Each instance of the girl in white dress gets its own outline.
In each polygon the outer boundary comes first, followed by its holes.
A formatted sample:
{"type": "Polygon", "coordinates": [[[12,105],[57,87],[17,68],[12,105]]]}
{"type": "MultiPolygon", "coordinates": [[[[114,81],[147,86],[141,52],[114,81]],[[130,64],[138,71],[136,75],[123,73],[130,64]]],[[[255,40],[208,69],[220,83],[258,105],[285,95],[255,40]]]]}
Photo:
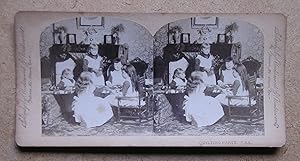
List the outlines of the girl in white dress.
{"type": "Polygon", "coordinates": [[[198,71],[193,71],[195,72],[192,72],[187,84],[187,90],[188,96],[185,96],[186,101],[184,104],[183,108],[185,112],[186,121],[190,122],[195,123],[197,127],[200,127],[212,125],[218,121],[218,120],[224,116],[224,112],[222,107],[220,103],[214,98],[209,96],[205,96],[204,91],[206,87],[206,85],[203,80],[204,76],[202,72],[198,71]]]}
{"type": "Polygon", "coordinates": [[[57,86],[58,88],[58,89],[62,90],[66,89],[71,88],[75,85],[75,80],[73,78],[73,73],[71,69],[67,68],[63,70],[61,77],[61,79],[57,86]]]}
{"type": "Polygon", "coordinates": [[[88,53],[87,54],[84,58],[83,65],[83,71],[88,71],[92,73],[92,79],[95,86],[104,86],[105,84],[104,77],[102,71],[103,66],[102,63],[103,59],[102,58],[98,53],[98,45],[94,44],[91,44],[88,49],[88,53]]]}
{"type": "Polygon", "coordinates": [[[72,109],[74,112],[73,118],[74,116],[75,120],[75,121],[88,128],[93,127],[100,126],[102,125],[112,118],[113,114],[111,106],[106,102],[103,98],[94,96],[93,91],[94,93],[95,87],[92,81],[92,77],[91,73],[87,72],[82,72],[79,78],[76,83],[75,87],[75,91],[77,95],[78,96],[74,96],[74,100],[72,104],[72,109]]]}
{"type": "MultiPolygon", "coordinates": [[[[232,58],[230,57],[229,57],[225,59],[225,69],[221,69],[220,76],[220,80],[218,80],[218,84],[222,89],[223,93],[219,95],[215,98],[219,100],[221,104],[229,106],[228,105],[228,96],[247,96],[250,94],[244,85],[246,84],[242,82],[240,74],[237,71],[234,67],[234,63],[232,58]]],[[[237,99],[232,99],[230,100],[230,104],[235,105],[245,105],[249,103],[249,98],[245,97],[240,97],[237,99]]]]}
{"type": "Polygon", "coordinates": [[[170,84],[170,86],[173,90],[174,89],[182,87],[185,87],[187,83],[187,81],[185,77],[185,72],[182,70],[184,69],[178,68],[176,69],[175,69],[173,77],[173,79],[170,84]]]}
{"type": "Polygon", "coordinates": [[[201,51],[199,55],[197,55],[195,65],[195,70],[203,72],[203,76],[204,76],[203,80],[205,84],[210,85],[216,85],[216,77],[214,72],[213,63],[213,62],[215,58],[210,53],[210,45],[206,43],[203,43],[201,47],[201,51]]]}
{"type": "Polygon", "coordinates": [[[129,64],[127,64],[123,66],[122,70],[122,74],[124,81],[120,91],[116,91],[109,96],[104,99],[107,99],[108,101],[113,106],[119,106],[117,105],[126,106],[132,106],[143,105],[146,103],[143,101],[139,100],[139,96],[141,89],[140,85],[137,78],[137,74],[135,69],[133,65],[129,64]],[[118,103],[118,97],[133,97],[131,98],[121,99],[118,103]]]}
{"type": "Polygon", "coordinates": [[[122,73],[122,69],[123,65],[120,58],[117,58],[113,60],[113,64],[112,68],[109,68],[108,73],[108,81],[106,81],[106,85],[111,86],[122,86],[125,80],[122,73]]]}

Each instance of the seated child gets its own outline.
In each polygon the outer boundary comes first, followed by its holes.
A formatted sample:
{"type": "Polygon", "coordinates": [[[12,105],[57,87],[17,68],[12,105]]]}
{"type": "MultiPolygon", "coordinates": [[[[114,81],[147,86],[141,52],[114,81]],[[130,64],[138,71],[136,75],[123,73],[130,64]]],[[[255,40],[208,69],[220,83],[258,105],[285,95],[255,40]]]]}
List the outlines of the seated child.
{"type": "Polygon", "coordinates": [[[175,69],[173,77],[173,79],[170,84],[170,87],[173,89],[175,89],[179,87],[185,87],[187,82],[186,78],[185,77],[185,72],[180,68],[176,68],[178,69],[175,69]]]}
{"type": "MultiPolygon", "coordinates": [[[[122,85],[121,91],[117,91],[111,95],[107,97],[106,98],[111,105],[114,106],[118,106],[118,99],[115,97],[134,97],[131,99],[121,100],[121,102],[119,102],[119,105],[126,106],[134,106],[139,105],[139,97],[138,99],[141,89],[141,87],[139,83],[137,78],[137,74],[135,69],[133,65],[130,64],[126,64],[122,69],[122,74],[124,81],[122,85]]],[[[143,105],[146,103],[142,102],[141,101],[141,105],[143,105]]]]}
{"type": "Polygon", "coordinates": [[[123,76],[122,72],[123,73],[121,69],[122,69],[123,65],[122,66],[121,59],[119,58],[117,58],[113,60],[113,64],[112,68],[108,69],[108,81],[106,81],[106,84],[109,86],[122,86],[125,80],[124,80],[123,76]]]}
{"type": "Polygon", "coordinates": [[[75,80],[73,78],[73,71],[72,73],[71,69],[67,68],[63,70],[61,77],[61,79],[57,86],[58,89],[62,90],[66,89],[71,88],[75,85],[75,80]]]}
{"type": "Polygon", "coordinates": [[[104,81],[104,77],[102,71],[103,66],[102,63],[102,58],[98,53],[98,45],[94,44],[91,44],[88,49],[88,53],[87,54],[84,58],[83,67],[83,71],[87,71],[91,72],[93,77],[92,79],[95,86],[103,86],[105,85],[104,81]]]}
{"type": "Polygon", "coordinates": [[[92,81],[92,74],[89,72],[82,72],[76,83],[75,88],[75,92],[78,96],[74,96],[74,100],[72,103],[72,109],[74,112],[73,118],[74,116],[75,120],[75,121],[88,128],[93,127],[100,126],[102,125],[111,119],[113,115],[112,109],[108,102],[106,101],[102,98],[94,96],[93,91],[94,93],[95,87],[92,81]]]}
{"type": "MultiPolygon", "coordinates": [[[[234,67],[234,63],[232,58],[230,57],[229,57],[225,59],[225,69],[221,69],[220,76],[220,80],[217,81],[218,85],[223,89],[223,94],[218,95],[216,98],[224,105],[228,105],[228,98],[225,96],[246,96],[250,94],[243,84],[241,78],[241,77],[234,67]]],[[[244,104],[243,102],[247,103],[247,100],[241,100],[243,101],[232,102],[232,104],[244,104]]]]}
{"type": "Polygon", "coordinates": [[[190,122],[198,127],[209,126],[214,124],[220,119],[223,117],[224,113],[223,109],[220,103],[214,98],[209,96],[205,96],[204,91],[206,89],[206,85],[204,82],[205,75],[203,72],[197,71],[193,71],[195,72],[192,72],[187,84],[187,96],[185,96],[186,101],[184,103],[183,110],[184,108],[185,112],[186,121],[190,122]]]}
{"type": "Polygon", "coordinates": [[[56,80],[56,87],[60,81],[61,73],[62,73],[64,69],[68,68],[69,69],[73,72],[74,71],[76,67],[76,63],[74,58],[70,53],[70,45],[68,44],[63,44],[61,48],[61,52],[60,52],[53,58],[57,61],[55,63],[53,62],[55,66],[55,71],[53,72],[57,75],[55,76],[56,80]]]}

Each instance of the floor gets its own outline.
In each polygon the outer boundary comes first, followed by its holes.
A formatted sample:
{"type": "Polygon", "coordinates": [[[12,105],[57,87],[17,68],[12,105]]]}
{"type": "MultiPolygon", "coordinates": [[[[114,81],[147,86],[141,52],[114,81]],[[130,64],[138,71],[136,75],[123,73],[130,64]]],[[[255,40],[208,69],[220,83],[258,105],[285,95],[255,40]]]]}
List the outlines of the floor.
{"type": "MultiPolygon", "coordinates": [[[[187,135],[191,136],[204,135],[231,135],[229,136],[245,135],[249,136],[264,135],[264,131],[263,120],[254,125],[232,123],[223,118],[213,125],[199,128],[189,123],[183,121],[179,121],[178,117],[175,117],[171,109],[171,106],[164,95],[157,98],[157,104],[161,107],[163,107],[161,112],[163,116],[160,116],[160,125],[153,127],[153,118],[147,121],[143,121],[140,125],[136,125],[136,121],[132,120],[126,120],[119,123],[113,118],[109,121],[103,125],[99,127],[90,128],[86,128],[76,123],[71,123],[65,119],[63,115],[60,115],[55,119],[48,125],[43,125],[42,130],[42,134],[45,136],[108,136],[143,136],[180,136],[187,135]]],[[[50,101],[54,102],[54,97],[50,97],[50,101]]],[[[157,118],[154,118],[155,122],[157,122],[157,118]]]]}

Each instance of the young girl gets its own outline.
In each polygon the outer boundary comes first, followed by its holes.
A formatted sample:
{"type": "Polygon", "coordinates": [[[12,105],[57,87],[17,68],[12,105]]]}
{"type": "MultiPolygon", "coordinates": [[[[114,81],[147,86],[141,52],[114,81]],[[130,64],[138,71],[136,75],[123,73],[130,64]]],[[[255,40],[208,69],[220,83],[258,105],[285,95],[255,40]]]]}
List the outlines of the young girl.
{"type": "Polygon", "coordinates": [[[216,78],[214,72],[213,66],[213,62],[215,58],[210,54],[210,45],[206,43],[203,43],[201,47],[201,51],[199,55],[197,55],[195,63],[195,70],[203,72],[204,76],[204,83],[208,84],[209,85],[216,85],[216,78]]]}
{"type": "Polygon", "coordinates": [[[113,64],[112,69],[111,67],[108,71],[108,81],[105,83],[109,86],[122,86],[124,82],[123,73],[122,75],[122,70],[123,64],[121,63],[121,59],[119,58],[117,58],[113,60],[113,64]]]}
{"type": "MultiPolygon", "coordinates": [[[[112,106],[118,106],[118,99],[115,97],[137,97],[131,99],[121,100],[119,103],[119,105],[126,106],[134,106],[139,105],[139,96],[141,89],[140,85],[137,79],[137,74],[135,69],[133,65],[129,64],[125,65],[124,65],[122,69],[122,75],[125,81],[124,81],[120,92],[116,92],[111,95],[107,97],[108,100],[112,106]]],[[[143,104],[143,103],[144,102],[140,103],[143,104]]]]}
{"type": "Polygon", "coordinates": [[[74,100],[72,104],[72,109],[74,112],[73,118],[74,117],[76,122],[80,123],[80,124],[89,128],[92,127],[100,126],[102,125],[112,118],[113,114],[111,106],[106,102],[103,98],[94,96],[93,91],[94,93],[95,87],[92,81],[92,74],[89,72],[82,72],[79,78],[76,83],[75,87],[75,91],[77,95],[78,96],[74,96],[74,100]]]}
{"type": "Polygon", "coordinates": [[[73,78],[73,71],[72,73],[71,69],[67,68],[63,70],[61,77],[61,79],[57,86],[58,89],[63,90],[68,88],[72,88],[75,84],[75,80],[73,78]]]}
{"type": "MultiPolygon", "coordinates": [[[[233,61],[232,57],[229,57],[225,59],[225,68],[223,69],[221,69],[220,76],[220,80],[218,80],[218,84],[223,90],[223,94],[218,95],[216,98],[224,105],[228,105],[228,98],[225,96],[245,96],[249,95],[249,93],[245,85],[245,83],[243,83],[240,75],[234,67],[235,66],[233,61]]],[[[248,102],[248,101],[241,98],[238,100],[232,100],[231,104],[243,104],[248,102]]]]}
{"type": "Polygon", "coordinates": [[[94,44],[91,44],[88,49],[88,53],[87,54],[84,58],[83,65],[83,71],[88,71],[92,73],[92,79],[95,86],[103,86],[105,85],[104,81],[104,77],[102,71],[103,66],[102,61],[103,61],[101,56],[99,56],[98,51],[98,45],[94,44]]]}
{"type": "Polygon", "coordinates": [[[221,118],[223,117],[224,113],[223,109],[220,103],[214,98],[209,96],[205,96],[204,91],[206,87],[206,85],[203,80],[204,76],[203,72],[197,71],[193,71],[195,72],[192,72],[187,84],[187,94],[189,94],[185,97],[186,101],[184,104],[183,108],[185,112],[186,121],[190,122],[195,123],[197,127],[207,126],[212,125],[216,122],[221,118]]]}
{"type": "Polygon", "coordinates": [[[176,69],[175,69],[173,77],[173,79],[170,84],[170,86],[172,89],[176,89],[178,87],[182,87],[186,86],[187,81],[185,77],[185,72],[182,70],[184,69],[178,68],[176,69]]]}
{"type": "Polygon", "coordinates": [[[56,86],[60,82],[61,74],[63,71],[63,70],[67,68],[71,70],[73,74],[76,67],[76,63],[75,60],[70,53],[70,48],[71,48],[70,44],[63,44],[61,48],[61,52],[56,55],[55,55],[54,59],[57,61],[53,64],[55,66],[55,70],[53,74],[55,75],[56,86]]]}

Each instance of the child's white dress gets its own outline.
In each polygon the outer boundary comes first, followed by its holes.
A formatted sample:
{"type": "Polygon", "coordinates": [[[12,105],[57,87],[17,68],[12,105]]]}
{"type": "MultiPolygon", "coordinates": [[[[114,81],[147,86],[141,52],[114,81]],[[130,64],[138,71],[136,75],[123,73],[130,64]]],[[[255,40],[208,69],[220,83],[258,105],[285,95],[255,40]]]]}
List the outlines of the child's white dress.
{"type": "Polygon", "coordinates": [[[87,128],[99,126],[103,125],[105,123],[112,118],[113,114],[112,109],[108,102],[106,102],[103,98],[97,97],[96,97],[91,93],[93,92],[87,92],[83,94],[81,94],[77,97],[78,96],[74,96],[74,100],[72,104],[72,109],[74,112],[73,118],[74,117],[76,122],[81,123],[83,123],[87,128]]]}
{"type": "MultiPolygon", "coordinates": [[[[97,58],[98,59],[94,59],[87,55],[84,59],[86,59],[88,62],[88,68],[92,68],[93,70],[98,71],[101,66],[101,63],[102,59],[99,55],[97,58]]],[[[96,73],[92,72],[92,80],[94,85],[97,86],[104,86],[105,84],[105,82],[103,74],[102,74],[99,76],[96,75],[96,73]]]]}
{"type": "Polygon", "coordinates": [[[120,69],[119,71],[113,70],[112,72],[111,70],[111,74],[110,72],[112,80],[111,80],[112,82],[110,83],[114,86],[119,85],[117,86],[122,86],[125,80],[123,76],[122,77],[122,72],[120,69]]]}
{"type": "Polygon", "coordinates": [[[209,96],[205,96],[204,93],[195,93],[197,94],[192,94],[192,96],[185,96],[186,101],[184,104],[183,108],[185,112],[186,121],[190,122],[194,121],[195,122],[197,127],[200,127],[212,125],[218,121],[219,119],[223,117],[224,113],[223,109],[220,103],[214,98],[209,96]]]}
{"type": "Polygon", "coordinates": [[[68,58],[68,59],[62,62],[56,62],[55,65],[56,80],[56,84],[57,86],[60,81],[61,76],[64,69],[65,70],[67,68],[71,70],[73,73],[74,68],[76,67],[76,63],[70,58],[68,58]]]}
{"type": "MultiPolygon", "coordinates": [[[[200,62],[201,67],[207,68],[209,69],[211,68],[213,64],[212,63],[214,59],[215,58],[211,55],[207,58],[204,57],[200,55],[197,55],[196,60],[197,58],[200,62]]],[[[216,85],[216,78],[215,74],[208,75],[208,73],[207,72],[203,72],[204,76],[204,80],[203,80],[205,84],[210,85],[216,85]]]]}
{"type": "Polygon", "coordinates": [[[186,86],[187,82],[187,80],[186,79],[174,78],[173,81],[175,82],[176,86],[186,86]]]}
{"type": "MultiPolygon", "coordinates": [[[[233,96],[233,93],[230,91],[225,92],[217,96],[216,99],[220,101],[221,104],[226,105],[228,106],[229,104],[230,103],[230,105],[248,105],[249,103],[249,93],[247,89],[246,91],[242,85],[242,82],[240,77],[237,72],[233,69],[229,70],[227,69],[221,71],[223,76],[224,76],[224,79],[223,83],[229,85],[231,85],[235,82],[233,81],[238,81],[240,82],[240,86],[238,88],[237,92],[235,96],[246,96],[232,99],[230,99],[230,102],[227,96],[233,96]]],[[[255,101],[253,100],[252,99],[251,103],[255,104],[255,101]]]]}
{"type": "Polygon", "coordinates": [[[62,81],[64,85],[64,87],[73,87],[75,84],[75,80],[72,79],[72,80],[65,78],[61,79],[61,83],[62,81]]]}
{"type": "Polygon", "coordinates": [[[126,80],[125,78],[125,81],[128,81],[130,85],[125,96],[120,92],[113,94],[110,95],[105,98],[111,105],[112,106],[124,106],[122,107],[131,106],[136,106],[141,105],[141,106],[145,105],[145,101],[141,100],[140,101],[139,94],[133,87],[130,79],[126,80]],[[122,97],[133,97],[131,98],[126,98],[122,99],[122,97]],[[120,97],[121,99],[117,100],[119,99],[116,97],[120,97]]]}

